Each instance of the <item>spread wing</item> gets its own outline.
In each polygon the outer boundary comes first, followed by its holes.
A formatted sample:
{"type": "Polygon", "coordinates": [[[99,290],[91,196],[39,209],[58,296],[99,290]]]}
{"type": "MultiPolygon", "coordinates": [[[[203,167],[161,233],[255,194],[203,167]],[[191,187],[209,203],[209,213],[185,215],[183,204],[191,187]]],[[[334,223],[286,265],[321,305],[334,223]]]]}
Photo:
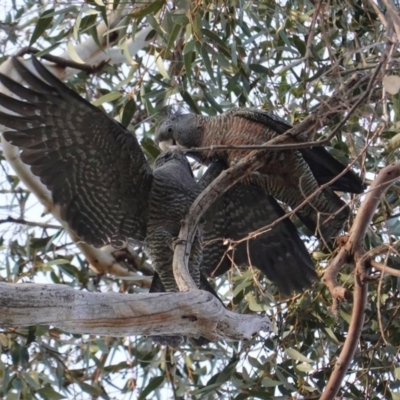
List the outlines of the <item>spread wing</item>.
{"type": "MultiPolygon", "coordinates": [[[[293,223],[287,218],[279,222],[270,230],[249,240],[244,241],[235,246],[233,251],[228,250],[229,243],[224,243],[224,239],[239,240],[244,238],[249,234],[272,223],[286,214],[273,197],[269,196],[262,188],[248,184],[239,183],[225,193],[208,211],[205,216],[206,223],[204,237],[205,247],[203,251],[203,271],[212,276],[217,276],[226,272],[234,265],[252,265],[259,269],[270,280],[275,283],[281,292],[287,294],[310,286],[317,277],[310,256],[293,223]]],[[[204,187],[209,184],[225,167],[222,162],[215,162],[209,168],[199,183],[204,187]]]]}
{"type": "Polygon", "coordinates": [[[0,105],[18,115],[12,115],[6,112],[0,112],[0,124],[12,129],[3,133],[6,140],[22,149],[21,160],[31,166],[32,171],[52,193],[54,203],[61,207],[61,216],[77,234],[80,238],[90,244],[97,246],[130,238],[141,240],[145,237],[146,229],[147,202],[152,180],[152,173],[136,138],[122,126],[67,87],[53,75],[36,59],[32,58],[34,68],[41,79],[29,71],[18,59],[14,57],[13,64],[20,76],[26,82],[27,88],[0,73],[0,81],[7,89],[20,98],[19,101],[0,92],[0,105]]]}
{"type": "MultiPolygon", "coordinates": [[[[315,178],[320,185],[327,183],[343,171],[346,167],[332,156],[324,147],[314,147],[312,148],[299,150],[310,168],[315,178]]],[[[284,120],[273,114],[254,108],[233,108],[227,112],[239,117],[245,118],[265,125],[274,130],[279,134],[283,134],[293,127],[284,120]]],[[[334,183],[330,185],[331,189],[351,193],[363,193],[365,186],[359,176],[349,169],[344,175],[337,179],[334,183]]]]}

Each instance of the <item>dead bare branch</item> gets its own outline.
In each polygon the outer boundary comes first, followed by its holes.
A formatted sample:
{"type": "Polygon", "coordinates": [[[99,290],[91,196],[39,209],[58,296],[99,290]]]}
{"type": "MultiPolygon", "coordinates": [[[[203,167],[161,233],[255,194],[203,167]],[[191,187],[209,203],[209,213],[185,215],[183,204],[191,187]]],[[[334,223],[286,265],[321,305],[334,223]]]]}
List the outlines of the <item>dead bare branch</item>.
{"type": "Polygon", "coordinates": [[[83,333],[108,336],[151,335],[183,335],[193,337],[204,336],[211,340],[226,338],[238,340],[250,339],[261,331],[271,330],[269,318],[256,315],[240,315],[227,310],[218,299],[208,292],[200,291],[185,293],[162,293],[127,295],[116,293],[98,293],[78,291],[64,285],[22,284],[0,283],[0,323],[2,327],[41,325],[51,325],[72,333],[83,333]]]}

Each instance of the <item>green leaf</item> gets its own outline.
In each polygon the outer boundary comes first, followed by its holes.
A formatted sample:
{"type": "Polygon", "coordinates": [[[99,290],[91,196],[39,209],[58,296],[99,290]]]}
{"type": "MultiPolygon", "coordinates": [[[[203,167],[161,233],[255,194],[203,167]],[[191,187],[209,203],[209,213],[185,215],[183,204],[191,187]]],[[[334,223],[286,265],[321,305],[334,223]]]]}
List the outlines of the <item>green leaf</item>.
{"type": "Polygon", "coordinates": [[[299,52],[302,57],[305,55],[306,51],[306,46],[304,40],[302,40],[299,36],[295,35],[293,35],[292,40],[293,38],[293,43],[299,52]]]}
{"type": "Polygon", "coordinates": [[[10,352],[12,361],[14,365],[15,366],[17,366],[19,364],[21,356],[21,346],[15,341],[14,340],[10,348],[10,352]]]}
{"type": "Polygon", "coordinates": [[[201,47],[201,54],[204,64],[209,75],[213,82],[215,83],[214,72],[211,63],[209,55],[209,51],[210,49],[203,44],[201,47]]]}
{"type": "Polygon", "coordinates": [[[37,336],[39,337],[44,335],[48,332],[49,328],[49,326],[47,325],[37,325],[35,329],[35,336],[37,336]]]}
{"type": "Polygon", "coordinates": [[[73,29],[73,38],[76,40],[78,40],[79,35],[79,31],[81,23],[82,17],[82,12],[80,12],[77,17],[74,24],[73,29]]]}
{"type": "Polygon", "coordinates": [[[287,378],[283,375],[279,366],[277,366],[275,370],[276,374],[278,378],[285,387],[292,391],[296,391],[296,387],[289,382],[287,378]]]}
{"type": "Polygon", "coordinates": [[[164,58],[168,58],[172,47],[173,46],[178,35],[182,28],[183,27],[179,24],[175,24],[173,28],[171,33],[169,34],[167,46],[166,46],[164,54],[164,58]]]}
{"type": "Polygon", "coordinates": [[[159,387],[163,382],[165,378],[164,376],[157,376],[159,377],[155,377],[151,378],[148,384],[141,392],[138,398],[138,400],[145,400],[147,396],[148,395],[159,387]]]}
{"type": "MultiPolygon", "coordinates": [[[[22,376],[26,383],[32,388],[36,390],[38,390],[42,387],[41,386],[37,380],[34,379],[30,376],[31,375],[25,372],[22,372],[22,376]]],[[[32,373],[34,373],[33,371],[32,373]]]]}
{"type": "Polygon", "coordinates": [[[285,349],[286,354],[287,354],[291,359],[308,363],[312,364],[314,361],[306,357],[302,354],[296,350],[292,348],[288,348],[290,349],[285,349]]]}
{"type": "Polygon", "coordinates": [[[50,9],[44,11],[39,18],[39,19],[32,34],[29,44],[29,46],[32,46],[41,36],[45,30],[49,27],[52,22],[54,14],[54,9],[50,9]]]}
{"type": "Polygon", "coordinates": [[[104,103],[109,102],[116,100],[122,96],[123,95],[119,92],[110,92],[102,96],[93,102],[93,105],[98,106],[104,103]]]}
{"type": "Polygon", "coordinates": [[[395,392],[391,391],[391,394],[390,392],[392,400],[400,400],[400,394],[399,392],[395,392]]]}
{"type": "Polygon", "coordinates": [[[189,106],[191,110],[192,111],[197,114],[200,114],[200,111],[198,107],[196,102],[194,101],[192,97],[187,91],[180,92],[183,99],[189,106]]]}
{"type": "Polygon", "coordinates": [[[230,380],[235,371],[238,361],[237,359],[233,359],[232,361],[228,363],[226,367],[220,372],[211,377],[207,383],[207,387],[211,384],[217,383],[220,385],[230,380]]]}
{"type": "Polygon", "coordinates": [[[12,386],[19,391],[21,391],[22,390],[24,386],[24,382],[22,380],[19,376],[15,376],[15,377],[12,382],[12,386]]]}
{"type": "Polygon", "coordinates": [[[225,53],[225,55],[229,56],[230,54],[230,52],[226,44],[218,35],[211,31],[207,29],[202,29],[201,31],[203,35],[208,37],[211,39],[211,43],[218,46],[220,50],[224,51],[225,53]]]}
{"type": "Polygon", "coordinates": [[[296,364],[296,369],[302,372],[303,372],[307,373],[313,370],[313,367],[308,363],[302,363],[297,365],[296,364]]]}
{"type": "Polygon", "coordinates": [[[251,366],[260,370],[264,369],[263,368],[263,364],[257,359],[253,357],[249,356],[248,355],[247,359],[251,366]]]}
{"type": "Polygon", "coordinates": [[[78,63],[83,64],[85,63],[78,54],[72,42],[70,40],[67,44],[67,51],[72,60],[78,63]]]}
{"type": "Polygon", "coordinates": [[[195,41],[193,40],[191,40],[186,43],[184,48],[183,53],[185,56],[188,53],[192,52],[195,48],[195,41]]]}
{"type": "Polygon", "coordinates": [[[142,139],[140,143],[145,153],[150,160],[150,161],[154,161],[158,156],[160,154],[160,150],[153,140],[150,138],[146,137],[142,139]]]}
{"type": "Polygon", "coordinates": [[[261,384],[265,387],[273,387],[277,386],[282,385],[282,382],[280,381],[275,380],[268,378],[263,378],[261,384]]]}
{"type": "Polygon", "coordinates": [[[293,348],[289,348],[285,349],[286,354],[292,359],[297,360],[303,362],[309,363],[313,363],[314,361],[304,356],[299,352],[293,348]]]}
{"type": "Polygon", "coordinates": [[[61,394],[60,393],[55,391],[52,387],[48,385],[49,386],[44,387],[36,392],[47,400],[59,400],[67,398],[61,394]]]}
{"type": "Polygon", "coordinates": [[[50,260],[47,264],[48,266],[57,265],[70,264],[70,260],[62,259],[52,259],[54,260],[50,260]]]}
{"type": "Polygon", "coordinates": [[[399,148],[400,146],[400,133],[398,133],[392,137],[389,141],[387,148],[389,150],[394,150],[399,148]]]}
{"type": "Polygon", "coordinates": [[[84,382],[79,382],[78,384],[84,392],[85,392],[93,396],[97,396],[101,395],[102,391],[102,390],[100,387],[92,385],[90,385],[84,382]]]}
{"type": "Polygon", "coordinates": [[[268,311],[269,307],[264,304],[260,303],[252,293],[248,293],[246,296],[246,300],[248,301],[249,309],[252,311],[257,312],[268,311]]]}
{"type": "Polygon", "coordinates": [[[208,102],[219,112],[222,113],[223,111],[223,110],[220,105],[216,102],[215,98],[212,96],[206,91],[203,92],[203,93],[208,102]]]}
{"type": "Polygon", "coordinates": [[[217,389],[221,387],[221,383],[212,383],[214,384],[209,384],[193,392],[193,395],[198,395],[211,393],[215,393],[215,389],[217,389]]]}
{"type": "Polygon", "coordinates": [[[161,8],[165,3],[165,0],[156,0],[151,3],[142,7],[138,7],[128,15],[133,18],[140,19],[144,17],[149,14],[156,14],[161,8]]]}
{"type": "Polygon", "coordinates": [[[337,345],[341,345],[341,343],[338,339],[334,333],[331,328],[327,327],[324,329],[329,338],[337,345]]]}
{"type": "Polygon", "coordinates": [[[29,354],[28,350],[26,346],[22,346],[24,347],[21,347],[20,356],[20,362],[21,366],[26,368],[28,366],[29,362],[29,354]]]}
{"type": "Polygon", "coordinates": [[[125,104],[124,109],[122,114],[121,123],[123,126],[128,127],[132,120],[134,114],[136,110],[136,103],[134,99],[129,99],[125,104]]]}
{"type": "Polygon", "coordinates": [[[193,56],[194,52],[192,51],[185,53],[183,57],[185,67],[186,75],[189,81],[191,81],[192,65],[193,56]]]}
{"type": "Polygon", "coordinates": [[[42,57],[42,56],[50,53],[61,45],[61,42],[57,42],[52,45],[48,47],[43,50],[36,53],[35,54],[36,57],[42,57]]]}

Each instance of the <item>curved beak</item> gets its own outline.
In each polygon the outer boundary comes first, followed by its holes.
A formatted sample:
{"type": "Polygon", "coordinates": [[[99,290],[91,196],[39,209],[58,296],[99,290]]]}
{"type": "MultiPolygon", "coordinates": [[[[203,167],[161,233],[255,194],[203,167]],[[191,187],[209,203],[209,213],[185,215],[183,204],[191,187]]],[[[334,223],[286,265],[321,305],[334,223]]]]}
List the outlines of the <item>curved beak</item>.
{"type": "Polygon", "coordinates": [[[159,146],[162,151],[164,152],[168,150],[172,147],[174,146],[174,141],[171,139],[167,139],[169,140],[164,140],[158,143],[159,146]]]}

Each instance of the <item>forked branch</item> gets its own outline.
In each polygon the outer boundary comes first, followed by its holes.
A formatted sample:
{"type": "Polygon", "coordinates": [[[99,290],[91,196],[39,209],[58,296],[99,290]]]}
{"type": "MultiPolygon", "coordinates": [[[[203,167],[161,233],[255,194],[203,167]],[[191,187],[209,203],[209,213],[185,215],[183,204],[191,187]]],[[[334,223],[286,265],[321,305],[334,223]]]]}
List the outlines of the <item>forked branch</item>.
{"type": "MultiPolygon", "coordinates": [[[[338,391],[355,353],[363,325],[368,288],[368,279],[367,266],[376,266],[376,264],[366,256],[366,251],[363,246],[364,239],[368,228],[384,193],[390,186],[400,178],[400,161],[382,169],[373,182],[359,210],[349,233],[349,237],[347,242],[341,249],[338,254],[328,267],[323,278],[333,297],[335,302],[349,296],[348,292],[337,280],[338,272],[345,262],[353,263],[355,267],[354,299],[351,320],[348,333],[343,348],[327,385],[321,397],[321,400],[330,400],[334,399],[338,391]]],[[[390,269],[386,269],[384,272],[390,273],[390,269]]]]}

